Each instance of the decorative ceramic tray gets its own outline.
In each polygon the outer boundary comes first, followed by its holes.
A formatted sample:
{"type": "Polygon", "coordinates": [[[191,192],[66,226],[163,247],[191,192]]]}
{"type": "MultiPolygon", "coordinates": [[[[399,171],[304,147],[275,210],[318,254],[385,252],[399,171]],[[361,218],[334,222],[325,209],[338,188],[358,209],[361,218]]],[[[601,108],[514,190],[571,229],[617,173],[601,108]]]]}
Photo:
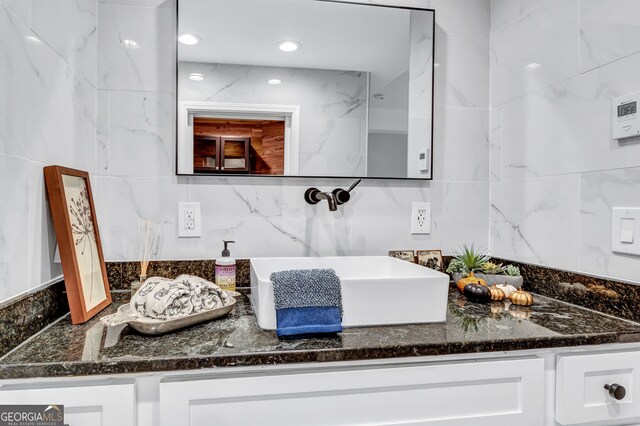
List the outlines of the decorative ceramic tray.
{"type": "Polygon", "coordinates": [[[239,293],[233,292],[228,292],[230,304],[219,308],[205,311],[194,314],[173,319],[156,319],[137,314],[131,307],[129,302],[119,307],[116,313],[102,318],[102,322],[110,326],[116,326],[126,324],[142,334],[157,335],[173,331],[196,324],[222,317],[230,313],[235,306],[236,300],[233,296],[239,295],[239,293]]]}

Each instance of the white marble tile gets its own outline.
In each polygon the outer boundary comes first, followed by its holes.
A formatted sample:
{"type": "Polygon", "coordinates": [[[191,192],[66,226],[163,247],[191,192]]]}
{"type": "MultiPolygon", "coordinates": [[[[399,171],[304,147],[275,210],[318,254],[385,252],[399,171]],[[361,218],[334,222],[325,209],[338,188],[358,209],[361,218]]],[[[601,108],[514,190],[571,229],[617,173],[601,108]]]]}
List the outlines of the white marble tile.
{"type": "Polygon", "coordinates": [[[366,134],[366,124],[364,119],[345,119],[313,117],[301,117],[300,124],[300,143],[299,152],[306,154],[331,154],[364,155],[366,152],[366,146],[365,142],[366,134]]]}
{"type": "Polygon", "coordinates": [[[175,98],[173,94],[164,93],[117,91],[111,91],[109,95],[108,142],[108,162],[106,166],[107,174],[113,176],[173,176],[175,172],[175,98]]]}
{"type": "Polygon", "coordinates": [[[29,286],[29,262],[28,243],[30,239],[29,228],[29,163],[26,159],[0,154],[0,199],[2,199],[2,208],[0,208],[0,302],[28,290],[29,286]]]}
{"type": "MultiPolygon", "coordinates": [[[[202,247],[194,251],[205,257],[220,250],[220,240],[231,238],[237,241],[234,254],[238,257],[335,255],[363,255],[384,254],[391,249],[441,248],[446,253],[451,253],[465,242],[474,241],[481,245],[487,245],[486,224],[488,220],[488,183],[418,183],[414,182],[368,181],[357,187],[350,202],[340,207],[338,212],[329,212],[326,203],[311,206],[304,202],[303,195],[310,182],[302,180],[280,180],[276,183],[255,180],[225,180],[214,185],[207,179],[195,178],[191,191],[191,199],[202,203],[204,221],[202,247]],[[412,237],[408,220],[398,220],[402,217],[410,218],[411,201],[432,201],[432,235],[412,237]],[[478,208],[475,215],[466,214],[464,206],[470,204],[478,208]],[[217,199],[225,200],[222,205],[217,199]]],[[[333,182],[318,181],[312,184],[322,189],[331,189],[338,185],[347,186],[351,181],[333,182]]]]}
{"type": "Polygon", "coordinates": [[[494,256],[571,270],[576,270],[578,266],[579,234],[579,175],[566,175],[554,177],[501,181],[491,183],[491,251],[494,256]]]}
{"type": "Polygon", "coordinates": [[[43,172],[44,164],[30,161],[28,166],[29,180],[29,267],[28,280],[30,289],[45,283],[62,278],[62,268],[60,262],[54,262],[54,258],[57,242],[53,223],[47,198],[43,172]]]}
{"type": "Polygon", "coordinates": [[[113,4],[135,6],[155,7],[170,8],[176,9],[177,0],[100,0],[97,2],[102,3],[113,4]]]}
{"type": "Polygon", "coordinates": [[[437,25],[446,32],[452,32],[478,34],[489,34],[490,24],[490,0],[432,0],[431,7],[436,10],[437,25]]]}
{"type": "Polygon", "coordinates": [[[491,76],[492,104],[496,106],[579,74],[579,0],[544,0],[541,4],[509,26],[493,34],[491,38],[491,76]]]}
{"type": "Polygon", "coordinates": [[[640,3],[636,0],[580,0],[580,35],[581,71],[584,72],[640,51],[640,3]]]}
{"type": "Polygon", "coordinates": [[[59,54],[79,73],[96,86],[97,70],[97,4],[95,0],[60,0],[53,2],[49,0],[31,0],[31,27],[35,33],[59,54]]]}
{"type": "Polygon", "coordinates": [[[440,65],[435,71],[435,97],[436,107],[472,107],[489,108],[489,57],[490,41],[489,36],[483,35],[451,33],[449,34],[442,31],[436,31],[436,63],[440,65]]]}
{"type": "Polygon", "coordinates": [[[98,58],[98,86],[101,89],[175,92],[175,38],[176,14],[174,9],[165,8],[140,7],[101,3],[98,7],[98,43],[99,47],[98,58]],[[134,45],[126,40],[133,41],[134,45]]]}
{"type": "Polygon", "coordinates": [[[110,98],[110,91],[106,90],[97,90],[97,100],[96,137],[96,154],[95,175],[107,175],[109,170],[109,124],[110,116],[109,112],[110,98]]]}
{"type": "MultiPolygon", "coordinates": [[[[145,218],[160,220],[164,223],[162,230],[163,240],[159,254],[162,259],[187,258],[196,258],[196,253],[189,250],[193,239],[177,239],[177,210],[178,202],[187,201],[189,195],[187,179],[168,177],[147,178],[143,177],[130,177],[126,178],[105,176],[96,176],[93,180],[94,199],[105,259],[107,261],[134,260],[139,259],[139,221],[145,218]]],[[[209,252],[208,259],[214,256],[209,252]]]]}
{"type": "Polygon", "coordinates": [[[31,19],[31,0],[0,0],[0,5],[5,6],[7,9],[9,11],[21,20],[25,25],[30,25],[31,19]]]}
{"type": "Polygon", "coordinates": [[[542,2],[542,0],[491,0],[490,10],[491,12],[491,33],[501,29],[508,24],[512,22],[531,9],[542,2]]]}
{"type": "Polygon", "coordinates": [[[611,221],[612,207],[640,207],[640,168],[625,169],[588,173],[583,174],[581,178],[581,195],[580,218],[581,237],[580,252],[580,270],[589,273],[640,282],[640,277],[638,273],[640,266],[640,257],[613,253],[611,249],[611,221]]]}
{"type": "Polygon", "coordinates": [[[300,157],[299,176],[327,176],[344,177],[348,176],[359,177],[365,176],[366,164],[367,160],[365,155],[355,154],[330,153],[328,154],[320,153],[309,154],[301,153],[300,157]]]}
{"type": "Polygon", "coordinates": [[[640,139],[618,142],[611,139],[611,107],[613,98],[626,94],[640,91],[640,81],[636,78],[640,71],[640,55],[634,55],[503,105],[503,178],[516,178],[640,166],[640,139]]]}
{"type": "Polygon", "coordinates": [[[434,133],[434,179],[445,181],[489,181],[489,109],[455,108],[436,109],[434,133]]]}
{"type": "Polygon", "coordinates": [[[502,154],[503,132],[503,108],[501,105],[500,107],[492,108],[490,115],[490,129],[489,152],[489,156],[490,170],[489,175],[491,181],[498,181],[502,179],[502,154]]]}
{"type": "Polygon", "coordinates": [[[0,109],[3,124],[0,128],[0,151],[25,157],[36,161],[59,164],[91,171],[94,166],[96,89],[85,79],[78,74],[57,54],[46,43],[32,44],[23,37],[35,35],[23,23],[0,7],[0,57],[10,59],[0,61],[0,74],[5,82],[0,109]]]}
{"type": "Polygon", "coordinates": [[[181,62],[179,73],[179,92],[178,96],[181,101],[195,101],[300,105],[302,116],[345,118],[366,118],[367,82],[367,74],[362,72],[236,65],[181,62]],[[192,72],[202,73],[205,80],[198,82],[190,81],[188,77],[192,72]],[[269,85],[267,81],[274,78],[281,79],[282,85],[269,85]]]}

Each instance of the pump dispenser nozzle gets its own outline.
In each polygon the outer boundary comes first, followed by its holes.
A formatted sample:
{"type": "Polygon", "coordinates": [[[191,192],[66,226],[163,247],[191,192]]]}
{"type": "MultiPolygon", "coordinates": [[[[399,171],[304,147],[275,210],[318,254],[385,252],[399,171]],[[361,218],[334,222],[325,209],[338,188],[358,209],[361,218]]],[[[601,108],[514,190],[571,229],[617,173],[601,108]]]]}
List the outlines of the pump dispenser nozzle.
{"type": "Polygon", "coordinates": [[[223,240],[224,246],[224,248],[222,252],[222,257],[230,257],[230,251],[228,248],[228,244],[233,243],[235,243],[235,241],[233,241],[223,240]]]}

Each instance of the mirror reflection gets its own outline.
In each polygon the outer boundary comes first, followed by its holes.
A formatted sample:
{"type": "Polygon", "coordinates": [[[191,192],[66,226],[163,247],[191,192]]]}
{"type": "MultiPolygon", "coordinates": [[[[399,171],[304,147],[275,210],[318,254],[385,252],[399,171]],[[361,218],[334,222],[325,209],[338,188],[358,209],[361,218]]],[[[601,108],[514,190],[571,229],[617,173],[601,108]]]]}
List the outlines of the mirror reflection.
{"type": "Polygon", "coordinates": [[[178,174],[216,175],[227,174],[336,177],[431,178],[434,14],[431,10],[313,0],[244,0],[222,1],[179,0],[178,95],[178,174]]]}

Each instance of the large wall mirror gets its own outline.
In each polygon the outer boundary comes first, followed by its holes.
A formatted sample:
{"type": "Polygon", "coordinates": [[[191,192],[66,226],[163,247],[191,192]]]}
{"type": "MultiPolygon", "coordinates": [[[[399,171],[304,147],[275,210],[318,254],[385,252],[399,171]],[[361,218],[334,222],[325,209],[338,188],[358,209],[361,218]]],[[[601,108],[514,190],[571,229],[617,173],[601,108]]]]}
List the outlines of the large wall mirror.
{"type": "Polygon", "coordinates": [[[315,0],[178,0],[178,62],[177,109],[178,135],[177,172],[186,175],[260,175],[431,179],[432,172],[434,12],[430,10],[348,2],[315,0]]]}

